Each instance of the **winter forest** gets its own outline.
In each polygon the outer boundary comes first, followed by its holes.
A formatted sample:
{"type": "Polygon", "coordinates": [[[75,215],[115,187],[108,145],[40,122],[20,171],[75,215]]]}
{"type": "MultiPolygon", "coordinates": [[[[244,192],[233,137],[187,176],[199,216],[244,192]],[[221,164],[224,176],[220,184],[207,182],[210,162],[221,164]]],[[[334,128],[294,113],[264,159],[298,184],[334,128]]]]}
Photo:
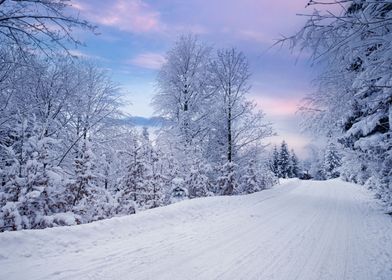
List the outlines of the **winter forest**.
{"type": "Polygon", "coordinates": [[[298,111],[302,118],[304,131],[313,135],[316,142],[308,159],[299,159],[288,141],[273,145],[268,139],[276,133],[273,123],[269,122],[249,95],[251,71],[247,57],[240,49],[230,47],[218,48],[204,41],[202,36],[186,33],[179,35],[165,55],[165,61],[158,71],[152,105],[159,120],[159,128],[139,127],[129,122],[129,115],[121,109],[124,93],[107,71],[95,59],[75,57],[70,51],[71,46],[82,45],[75,32],[99,33],[99,28],[71,11],[72,1],[60,0],[0,0],[0,232],[82,224],[118,216],[122,216],[188,199],[211,196],[228,196],[248,194],[272,188],[280,178],[294,178],[320,180],[336,178],[362,185],[373,192],[388,210],[392,212],[392,144],[391,137],[392,107],[392,1],[364,0],[319,2],[311,0],[307,5],[314,11],[306,17],[306,24],[294,35],[281,38],[275,45],[310,54],[310,64],[322,65],[322,70],[314,80],[314,91],[299,104],[298,111]]]}
{"type": "Polygon", "coordinates": [[[71,279],[168,279],[221,279],[328,280],[333,279],[392,280],[392,0],[242,0],[189,0],[185,1],[149,0],[0,0],[0,279],[58,280],[71,279]]]}

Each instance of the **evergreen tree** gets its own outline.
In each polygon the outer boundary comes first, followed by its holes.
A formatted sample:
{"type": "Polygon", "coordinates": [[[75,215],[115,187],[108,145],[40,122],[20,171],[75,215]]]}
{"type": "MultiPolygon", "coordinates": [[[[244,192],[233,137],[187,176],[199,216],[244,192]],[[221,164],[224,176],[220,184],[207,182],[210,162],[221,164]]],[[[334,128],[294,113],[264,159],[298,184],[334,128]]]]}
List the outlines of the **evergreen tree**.
{"type": "Polygon", "coordinates": [[[29,224],[26,228],[41,228],[46,226],[39,225],[45,223],[43,217],[50,213],[49,204],[49,195],[48,191],[49,183],[49,179],[47,175],[47,170],[46,160],[47,156],[45,147],[41,146],[42,141],[37,141],[36,145],[33,149],[37,150],[31,153],[31,157],[27,160],[25,172],[26,179],[25,184],[25,195],[20,198],[19,202],[20,214],[25,217],[25,219],[29,224]]]}
{"type": "Polygon", "coordinates": [[[290,170],[290,156],[289,152],[288,147],[285,141],[283,141],[281,145],[281,147],[279,155],[279,176],[282,178],[289,178],[290,170]]]}
{"type": "Polygon", "coordinates": [[[331,141],[330,142],[327,146],[326,151],[325,149],[324,160],[323,169],[326,179],[336,178],[340,176],[340,171],[339,173],[338,169],[341,165],[341,157],[339,153],[335,144],[331,141]]]}
{"type": "Polygon", "coordinates": [[[151,187],[151,198],[150,207],[153,208],[163,205],[164,201],[163,202],[164,196],[164,189],[165,181],[162,175],[162,162],[160,158],[158,153],[154,150],[152,154],[152,179],[150,187],[151,187]]]}
{"type": "Polygon", "coordinates": [[[272,157],[270,165],[271,171],[276,175],[274,176],[280,177],[279,170],[279,153],[276,145],[275,144],[273,151],[272,157]]]}
{"type": "Polygon", "coordinates": [[[95,205],[91,203],[93,199],[93,194],[96,188],[94,180],[96,179],[93,172],[94,165],[93,163],[94,155],[91,148],[89,139],[85,138],[82,143],[80,151],[74,161],[75,179],[68,185],[69,195],[68,200],[73,209],[72,210],[79,216],[80,222],[86,222],[92,219],[92,209],[95,205]]]}
{"type": "Polygon", "coordinates": [[[289,172],[290,178],[298,178],[299,176],[299,163],[298,158],[295,153],[293,149],[291,150],[290,161],[289,172]]]}
{"type": "Polygon", "coordinates": [[[133,149],[130,155],[126,173],[123,179],[122,186],[122,200],[123,202],[131,200],[139,207],[137,208],[143,207],[147,201],[148,191],[147,185],[145,181],[146,173],[146,167],[141,156],[140,147],[136,140],[137,139],[132,139],[133,145],[133,149]]]}
{"type": "Polygon", "coordinates": [[[236,190],[237,192],[237,186],[238,188],[235,170],[236,166],[233,162],[228,161],[222,166],[220,171],[222,175],[218,178],[218,189],[220,194],[225,195],[232,195],[236,190]]]}
{"type": "Polygon", "coordinates": [[[206,164],[205,164],[198,159],[195,159],[189,175],[189,176],[186,181],[186,185],[188,186],[189,194],[189,198],[204,197],[208,195],[208,191],[210,184],[209,179],[206,173],[207,173],[207,168],[206,164]]]}
{"type": "Polygon", "coordinates": [[[256,170],[255,160],[251,159],[248,164],[245,175],[244,175],[242,179],[242,183],[241,192],[248,194],[256,192],[261,190],[262,188],[258,172],[256,170]]]}

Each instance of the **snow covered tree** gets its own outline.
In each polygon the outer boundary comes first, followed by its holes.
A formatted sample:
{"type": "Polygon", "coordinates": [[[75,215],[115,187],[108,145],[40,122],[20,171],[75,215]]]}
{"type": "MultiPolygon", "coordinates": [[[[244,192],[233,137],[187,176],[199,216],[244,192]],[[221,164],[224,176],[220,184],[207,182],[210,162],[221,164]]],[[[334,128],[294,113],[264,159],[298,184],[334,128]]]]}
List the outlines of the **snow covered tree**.
{"type": "Polygon", "coordinates": [[[186,179],[186,184],[188,188],[189,194],[189,198],[203,197],[207,196],[211,187],[211,183],[209,178],[208,177],[207,173],[208,169],[208,165],[204,162],[198,158],[195,158],[189,175],[186,179]]]}
{"type": "Polygon", "coordinates": [[[143,179],[145,186],[145,190],[146,194],[144,199],[145,201],[145,208],[154,208],[159,206],[163,204],[164,194],[164,184],[165,182],[162,175],[162,162],[161,155],[156,150],[151,141],[148,130],[145,126],[141,136],[140,146],[141,154],[141,159],[145,169],[144,170],[143,179]]]}
{"type": "Polygon", "coordinates": [[[247,167],[246,172],[242,177],[242,181],[241,192],[248,194],[256,192],[261,190],[263,187],[257,172],[256,167],[254,160],[250,160],[247,167]]]}
{"type": "Polygon", "coordinates": [[[275,176],[279,177],[279,153],[276,145],[275,145],[273,150],[272,157],[270,161],[270,166],[271,170],[275,175],[275,176]]]}
{"type": "MultiPolygon", "coordinates": [[[[50,58],[32,54],[28,57],[8,45],[0,48],[0,231],[47,227],[89,222],[114,216],[132,214],[138,209],[147,209],[182,199],[211,195],[211,191],[228,195],[241,192],[237,182],[241,182],[249,159],[254,155],[261,155],[264,147],[260,141],[271,134],[271,126],[263,121],[263,115],[255,110],[255,103],[246,100],[248,69],[244,56],[236,51],[220,51],[214,59],[210,55],[210,49],[192,36],[184,36],[168,56],[168,60],[160,75],[160,90],[156,100],[162,100],[158,108],[169,122],[152,142],[146,129],[141,132],[131,129],[121,117],[118,87],[113,83],[104,70],[95,64],[60,55],[50,58]],[[227,61],[231,64],[231,70],[227,71],[224,66],[227,61]],[[229,86],[231,77],[234,83],[229,86]]],[[[269,174],[260,172],[259,165],[253,168],[257,177],[268,179],[269,174]]],[[[25,0],[25,5],[26,10],[33,2],[25,0]]],[[[6,1],[9,6],[12,0],[0,1],[0,8],[6,1]]],[[[45,2],[36,0],[38,6],[45,2]]],[[[54,1],[48,1],[48,8],[54,1]]]]}
{"type": "Polygon", "coordinates": [[[293,149],[292,148],[290,155],[289,175],[290,178],[298,178],[299,176],[299,162],[298,158],[295,153],[293,149]]]}
{"type": "Polygon", "coordinates": [[[94,182],[95,177],[93,173],[93,158],[94,156],[91,149],[90,143],[88,139],[84,139],[81,145],[80,155],[79,153],[74,161],[75,179],[69,184],[68,189],[70,193],[69,201],[79,215],[83,216],[87,210],[89,200],[91,197],[95,187],[94,182]]]}
{"type": "Polygon", "coordinates": [[[165,195],[164,191],[165,187],[165,181],[163,177],[162,170],[162,160],[158,152],[154,150],[152,154],[152,176],[150,186],[151,198],[150,203],[150,207],[153,208],[158,207],[164,204],[164,199],[165,195]]]}
{"type": "Polygon", "coordinates": [[[247,158],[247,150],[272,134],[271,126],[264,121],[262,113],[255,110],[256,104],[246,99],[246,95],[250,89],[249,80],[250,75],[248,63],[243,53],[233,49],[223,49],[218,51],[216,57],[211,61],[210,68],[212,79],[212,85],[215,89],[214,102],[212,105],[210,117],[211,129],[208,139],[207,155],[207,159],[211,162],[220,167],[223,174],[220,179],[225,178],[228,188],[225,194],[231,194],[236,187],[236,181],[240,178],[235,178],[237,171],[233,170],[240,164],[246,164],[247,158]]]}
{"type": "Polygon", "coordinates": [[[234,49],[230,49],[226,50],[219,50],[216,57],[211,64],[211,72],[213,73],[215,85],[218,93],[216,96],[218,97],[216,104],[219,106],[216,111],[219,115],[215,117],[216,121],[219,121],[219,125],[222,139],[225,156],[228,162],[232,161],[235,153],[237,153],[234,141],[237,140],[235,136],[236,132],[234,126],[236,121],[243,116],[249,109],[250,104],[248,104],[244,98],[245,94],[249,91],[250,87],[248,83],[250,75],[248,63],[243,53],[239,52],[234,49]]]}
{"type": "Polygon", "coordinates": [[[378,194],[380,197],[386,204],[387,209],[388,213],[392,213],[392,191],[391,193],[392,187],[392,154],[390,150],[389,153],[386,159],[383,163],[383,165],[380,172],[381,176],[378,194]]]}
{"type": "MultiPolygon", "coordinates": [[[[218,169],[220,173],[226,173],[221,170],[225,166],[234,166],[246,164],[248,157],[247,153],[248,148],[259,143],[263,139],[271,135],[272,131],[270,125],[264,121],[262,113],[256,111],[256,104],[246,99],[246,95],[250,88],[248,83],[250,74],[248,64],[244,54],[234,49],[219,50],[214,57],[210,55],[210,49],[200,42],[193,36],[182,36],[177,42],[174,48],[168,53],[167,62],[162,68],[158,77],[159,92],[154,99],[154,103],[161,116],[169,120],[169,125],[160,133],[158,141],[174,166],[168,170],[172,174],[167,176],[171,178],[182,177],[185,181],[205,185],[209,185],[218,180],[217,175],[204,174],[204,166],[210,166],[218,169]],[[227,164],[234,161],[235,165],[227,164]],[[202,166],[197,165],[203,162],[202,166]]],[[[195,195],[193,186],[188,189],[191,197],[195,195]]],[[[205,195],[206,191],[203,187],[197,191],[201,195],[205,195]]],[[[228,181],[239,179],[240,174],[233,170],[233,174],[238,173],[238,178],[232,178],[228,181]]],[[[235,189],[226,191],[231,194],[235,189]]],[[[223,191],[217,190],[218,194],[223,191]]]]}
{"type": "Polygon", "coordinates": [[[317,146],[313,144],[310,144],[306,146],[307,154],[308,152],[309,156],[305,163],[307,167],[308,175],[312,178],[316,180],[325,180],[323,164],[324,160],[324,153],[322,148],[317,146]]]}
{"type": "MultiPolygon", "coordinates": [[[[348,1],[329,1],[321,3],[314,1],[310,1],[309,6],[321,7],[310,16],[304,28],[291,38],[294,47],[304,48],[312,51],[312,58],[314,62],[322,62],[326,67],[319,81],[319,90],[307,98],[303,108],[308,124],[320,132],[327,134],[332,131],[346,150],[350,157],[355,156],[362,167],[359,168],[361,180],[356,175],[353,179],[359,182],[371,179],[375,182],[374,178],[382,179],[381,168],[388,157],[388,152],[391,148],[392,95],[391,91],[392,67],[391,61],[392,15],[392,1],[352,0],[348,1]],[[335,4],[336,9],[328,9],[335,4]]],[[[379,192],[387,196],[392,190],[380,188],[379,192]]],[[[344,160],[342,169],[347,171],[349,167],[344,160]]]]}
{"type": "Polygon", "coordinates": [[[237,166],[232,162],[227,161],[221,168],[220,172],[221,176],[218,179],[217,185],[218,187],[219,194],[226,195],[231,195],[237,192],[238,187],[236,169],[237,166]]]}
{"type": "Polygon", "coordinates": [[[194,35],[188,34],[179,37],[174,46],[167,54],[166,61],[159,73],[157,81],[159,91],[154,98],[153,103],[158,113],[170,122],[170,133],[175,135],[177,143],[187,147],[203,138],[207,128],[205,122],[208,105],[208,100],[210,95],[207,66],[209,61],[210,49],[194,35]]]}
{"type": "Polygon", "coordinates": [[[146,183],[144,180],[146,169],[140,154],[140,147],[137,142],[136,139],[132,139],[133,145],[133,150],[132,150],[128,160],[127,172],[123,180],[122,185],[123,195],[124,199],[129,200],[133,200],[139,207],[143,207],[146,201],[146,197],[145,197],[148,193],[146,183]]]}
{"type": "Polygon", "coordinates": [[[183,200],[188,199],[188,190],[186,186],[185,185],[185,181],[181,178],[176,177],[176,178],[173,179],[171,183],[171,191],[169,192],[170,196],[169,200],[171,204],[172,203],[178,202],[183,200]]]}
{"type": "Polygon", "coordinates": [[[330,141],[327,146],[324,155],[324,166],[323,164],[324,170],[324,174],[327,180],[328,179],[335,178],[339,177],[340,173],[338,169],[341,165],[341,157],[335,144],[331,141],[330,141]]]}
{"type": "MultiPolygon", "coordinates": [[[[88,222],[96,219],[96,211],[102,213],[104,193],[104,185],[101,181],[100,168],[96,167],[97,162],[91,156],[92,149],[86,149],[85,141],[89,141],[96,149],[98,141],[107,140],[110,134],[107,130],[110,125],[108,120],[115,117],[117,105],[113,97],[116,93],[113,87],[106,86],[109,81],[103,72],[95,82],[88,78],[99,71],[95,68],[90,66],[90,76],[86,75],[86,67],[81,63],[73,62],[65,58],[47,59],[31,56],[28,60],[20,56],[15,56],[13,62],[17,67],[7,69],[13,72],[6,75],[0,87],[0,99],[6,103],[1,107],[0,136],[1,172],[0,209],[11,202],[13,206],[5,209],[17,210],[21,223],[7,228],[41,228],[72,223],[72,214],[64,214],[71,211],[78,216],[79,222],[88,222]],[[93,82],[94,86],[87,84],[93,82]],[[89,170],[89,174],[83,173],[89,170]]],[[[100,214],[101,218],[111,214],[100,214]]]]}
{"type": "Polygon", "coordinates": [[[54,52],[55,48],[66,49],[66,43],[70,42],[76,45],[80,45],[80,43],[72,33],[72,29],[76,27],[92,30],[96,29],[86,21],[66,13],[70,5],[69,1],[63,0],[20,0],[16,1],[6,0],[0,2],[0,40],[5,44],[23,51],[29,53],[32,48],[42,51],[47,54],[50,52],[54,52]]]}
{"type": "Polygon", "coordinates": [[[287,144],[284,140],[281,144],[279,155],[279,176],[282,178],[289,178],[290,172],[290,156],[287,144]]]}

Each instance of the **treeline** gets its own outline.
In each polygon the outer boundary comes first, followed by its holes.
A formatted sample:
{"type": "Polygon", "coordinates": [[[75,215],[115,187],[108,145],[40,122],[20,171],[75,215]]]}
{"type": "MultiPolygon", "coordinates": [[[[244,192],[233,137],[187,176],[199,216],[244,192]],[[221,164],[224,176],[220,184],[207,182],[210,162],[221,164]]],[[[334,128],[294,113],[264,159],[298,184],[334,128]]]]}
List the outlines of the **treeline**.
{"type": "Polygon", "coordinates": [[[148,149],[147,145],[143,145],[140,136],[129,128],[117,126],[113,120],[120,117],[118,109],[118,90],[105,73],[96,66],[62,57],[48,60],[32,56],[28,59],[3,48],[1,65],[8,63],[13,67],[1,68],[2,82],[1,101],[3,105],[0,120],[0,153],[1,157],[0,174],[0,226],[2,230],[29,228],[40,228],[56,225],[82,223],[119,214],[127,214],[135,211],[135,206],[127,203],[131,185],[125,182],[125,176],[136,162],[137,153],[141,148],[148,149]]]}
{"type": "Polygon", "coordinates": [[[290,152],[286,142],[282,141],[279,151],[276,145],[275,145],[272,153],[272,157],[270,161],[270,168],[277,178],[298,178],[304,175],[300,169],[299,160],[292,148],[290,152]]]}
{"type": "Polygon", "coordinates": [[[323,180],[332,179],[340,177],[346,180],[352,180],[353,176],[357,175],[352,173],[351,174],[350,169],[345,168],[342,161],[344,152],[342,147],[336,144],[334,140],[330,138],[324,147],[307,146],[310,154],[310,158],[303,163],[304,169],[310,177],[316,180],[323,180]]]}
{"type": "Polygon", "coordinates": [[[317,147],[312,145],[308,145],[307,148],[309,154],[307,159],[300,161],[296,155],[294,150],[289,148],[285,141],[282,142],[279,148],[275,145],[270,158],[270,168],[277,178],[298,178],[306,180],[312,179],[315,180],[326,180],[341,177],[349,181],[351,176],[355,175],[349,173],[343,168],[342,161],[342,148],[335,144],[333,140],[330,137],[329,140],[324,147],[317,147]]]}
{"type": "MultiPolygon", "coordinates": [[[[274,177],[268,169],[268,161],[262,140],[272,135],[271,125],[264,121],[264,114],[256,109],[256,104],[246,98],[250,88],[249,80],[250,75],[248,63],[243,53],[233,49],[221,49],[216,51],[193,35],[186,35],[180,37],[166,56],[167,61],[163,66],[158,75],[158,92],[153,100],[157,113],[167,120],[167,126],[160,131],[158,140],[163,139],[160,145],[172,158],[179,170],[172,170],[182,177],[192,175],[192,181],[198,182],[207,180],[213,193],[227,195],[254,192],[270,186],[274,183],[274,177]]],[[[191,187],[193,183],[188,181],[187,186],[191,187]]]]}
{"type": "Polygon", "coordinates": [[[61,1],[0,1],[2,10],[0,31],[4,43],[0,48],[0,231],[41,228],[84,223],[120,215],[133,214],[139,210],[161,206],[183,199],[214,195],[229,195],[255,192],[275,184],[275,177],[269,170],[262,140],[272,134],[271,126],[263,121],[263,115],[255,110],[255,104],[245,99],[250,87],[248,64],[243,54],[234,49],[220,50],[213,54],[212,49],[193,36],[182,36],[167,55],[167,61],[160,71],[157,84],[159,90],[154,100],[157,110],[166,123],[153,137],[146,128],[142,130],[124,124],[120,109],[121,97],[119,89],[104,70],[93,63],[60,54],[52,44],[54,42],[63,47],[63,38],[70,35],[66,30],[77,25],[90,28],[86,22],[64,15],[65,4],[61,1]],[[54,33],[39,34],[46,29],[29,30],[30,25],[23,27],[19,21],[20,15],[25,14],[50,29],[52,17],[40,16],[41,11],[55,12],[56,22],[61,28],[54,33]],[[5,33],[14,26],[26,31],[15,37],[5,33]]]}

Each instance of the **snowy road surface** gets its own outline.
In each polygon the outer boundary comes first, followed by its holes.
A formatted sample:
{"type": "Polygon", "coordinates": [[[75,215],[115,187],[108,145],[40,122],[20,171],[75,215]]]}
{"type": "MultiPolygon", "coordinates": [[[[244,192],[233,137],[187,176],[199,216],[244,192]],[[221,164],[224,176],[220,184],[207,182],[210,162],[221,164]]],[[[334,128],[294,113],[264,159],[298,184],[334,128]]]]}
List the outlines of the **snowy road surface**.
{"type": "Polygon", "coordinates": [[[358,186],[336,180],[321,182],[291,180],[273,189],[246,196],[236,197],[212,197],[182,202],[177,204],[140,213],[136,215],[108,220],[80,226],[30,231],[0,233],[0,279],[27,279],[116,279],[182,279],[312,279],[361,280],[392,279],[392,218],[379,210],[369,194],[358,186]]]}

